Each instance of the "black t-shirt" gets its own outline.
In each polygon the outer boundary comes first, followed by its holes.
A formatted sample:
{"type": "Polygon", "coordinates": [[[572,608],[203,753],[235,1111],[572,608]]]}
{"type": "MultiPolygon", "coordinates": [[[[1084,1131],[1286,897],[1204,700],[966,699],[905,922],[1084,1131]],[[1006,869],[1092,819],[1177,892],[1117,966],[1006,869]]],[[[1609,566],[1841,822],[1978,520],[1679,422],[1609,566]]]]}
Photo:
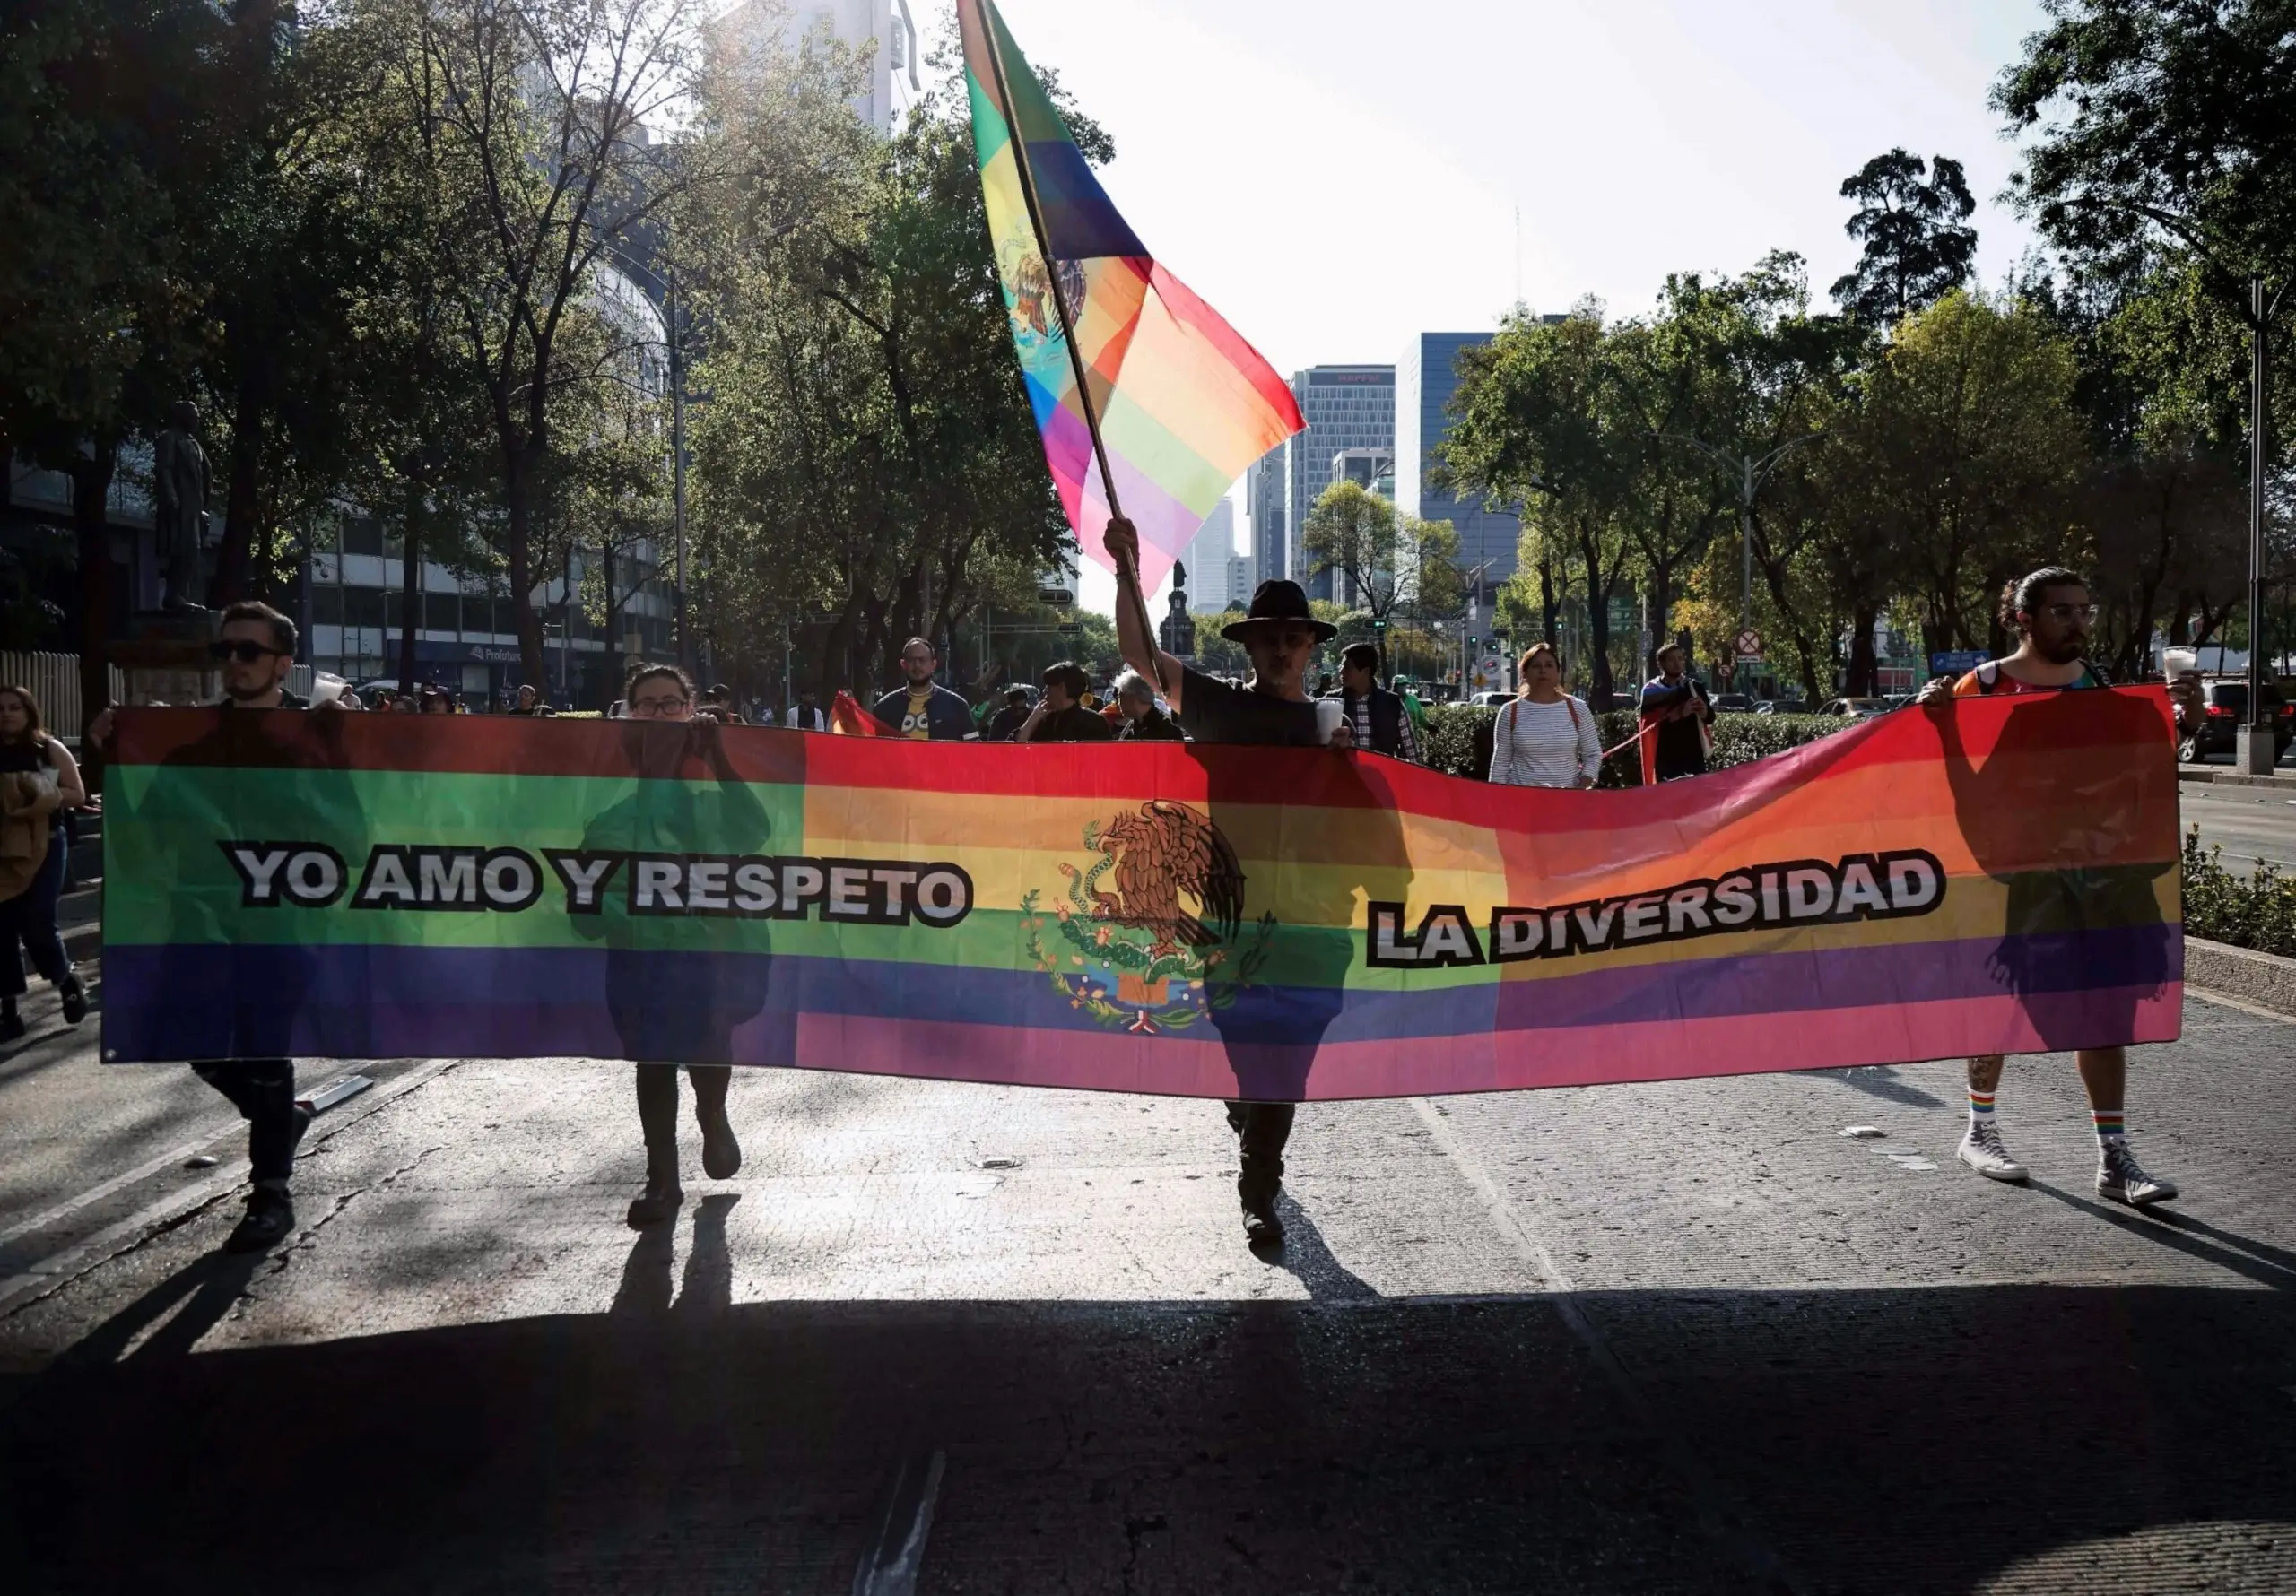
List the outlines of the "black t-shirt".
{"type": "Polygon", "coordinates": [[[1001,741],[1013,739],[1025,722],[1029,712],[1026,708],[1009,706],[998,711],[989,721],[984,734],[986,740],[1001,741]]]}
{"type": "Polygon", "coordinates": [[[1247,689],[1240,689],[1184,666],[1182,673],[1181,704],[1177,719],[1196,741],[1206,742],[1322,746],[1317,713],[1311,701],[1285,699],[1247,689]]]}
{"type": "Polygon", "coordinates": [[[1046,714],[1034,729],[1030,739],[1031,742],[1077,742],[1109,740],[1114,733],[1103,716],[1079,705],[1072,705],[1067,709],[1046,714]]]}

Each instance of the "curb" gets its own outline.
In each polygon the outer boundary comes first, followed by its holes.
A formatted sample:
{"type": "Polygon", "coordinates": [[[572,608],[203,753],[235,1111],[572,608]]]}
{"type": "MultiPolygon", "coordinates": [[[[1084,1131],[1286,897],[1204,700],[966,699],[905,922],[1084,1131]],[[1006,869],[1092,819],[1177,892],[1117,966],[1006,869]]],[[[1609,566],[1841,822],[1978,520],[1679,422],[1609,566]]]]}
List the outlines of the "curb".
{"type": "Polygon", "coordinates": [[[2217,785],[2252,786],[2296,790],[2296,771],[2262,775],[2248,774],[2222,767],[2181,763],[2178,768],[2179,781],[2217,785]]]}
{"type": "Polygon", "coordinates": [[[2191,987],[2224,994],[2273,1012],[2296,1019],[2296,959],[2189,937],[2184,940],[2186,983],[2191,987]]]}

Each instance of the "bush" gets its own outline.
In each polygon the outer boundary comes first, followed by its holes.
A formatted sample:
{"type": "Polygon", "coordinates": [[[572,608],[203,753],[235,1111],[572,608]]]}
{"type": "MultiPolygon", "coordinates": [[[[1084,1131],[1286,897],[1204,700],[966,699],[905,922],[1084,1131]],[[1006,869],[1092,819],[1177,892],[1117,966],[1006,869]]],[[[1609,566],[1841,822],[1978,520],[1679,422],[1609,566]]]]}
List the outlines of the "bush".
{"type": "Polygon", "coordinates": [[[2203,853],[2196,827],[2187,836],[2182,854],[2182,889],[2185,932],[2189,935],[2266,953],[2296,957],[2296,880],[2282,875],[2276,867],[2259,859],[2252,875],[2245,878],[2222,866],[2221,846],[2213,845],[2203,853]]]}
{"type": "MultiPolygon", "coordinates": [[[[1746,763],[1840,731],[1854,723],[1834,716],[1728,715],[1716,717],[1710,768],[1718,769],[1746,763]]],[[[1428,708],[1428,733],[1423,754],[1429,766],[1453,775],[1486,779],[1491,754],[1492,728],[1501,710],[1465,705],[1437,705],[1428,708]]],[[[1600,747],[1613,751],[1605,760],[1598,785],[1605,789],[1640,785],[1639,751],[1629,742],[1637,731],[1638,716],[1632,709],[1601,712],[1596,716],[1600,747]]]]}

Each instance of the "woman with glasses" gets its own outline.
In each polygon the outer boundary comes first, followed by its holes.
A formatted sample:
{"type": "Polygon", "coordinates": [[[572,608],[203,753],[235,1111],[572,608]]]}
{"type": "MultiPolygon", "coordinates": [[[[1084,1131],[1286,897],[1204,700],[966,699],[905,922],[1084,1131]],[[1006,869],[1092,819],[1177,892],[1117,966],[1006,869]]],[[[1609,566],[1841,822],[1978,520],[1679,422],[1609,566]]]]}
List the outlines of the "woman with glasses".
{"type": "Polygon", "coordinates": [[[1561,788],[1593,788],[1599,776],[1602,756],[1595,716],[1584,702],[1562,691],[1561,656],[1553,645],[1541,640],[1525,651],[1518,663],[1520,686],[1517,698],[1498,711],[1488,778],[1492,783],[1561,788]]]}
{"type": "MultiPolygon", "coordinates": [[[[627,1212],[633,1227],[671,1219],[683,1201],[677,1138],[677,1063],[683,1063],[693,1087],[705,1173],[713,1180],[730,1179],[740,1170],[743,1154],[726,1108],[732,1073],[730,1060],[734,1026],[763,1007],[763,976],[758,962],[700,951],[686,953],[651,938],[644,948],[608,944],[607,1002],[627,1056],[642,1061],[635,1064],[635,1085],[647,1158],[647,1185],[627,1212]]],[[[597,818],[583,847],[675,854],[724,846],[737,836],[761,853],[770,821],[753,792],[730,768],[715,722],[696,723],[694,685],[681,669],[662,664],[633,673],[625,689],[628,724],[622,736],[633,769],[642,778],[639,793],[597,818]],[[695,755],[713,768],[714,784],[684,775],[695,755]]],[[[586,934],[627,935],[631,924],[607,925],[604,915],[576,917],[586,934]]]]}
{"type": "Polygon", "coordinates": [[[86,794],[73,757],[61,742],[45,733],[37,700],[22,686],[0,686],[0,1041],[13,1040],[26,1034],[16,1002],[28,990],[17,949],[20,943],[39,972],[57,988],[66,1022],[75,1026],[86,1016],[87,1003],[83,984],[72,968],[57,930],[56,914],[64,880],[67,846],[57,816],[86,802],[86,794]]]}

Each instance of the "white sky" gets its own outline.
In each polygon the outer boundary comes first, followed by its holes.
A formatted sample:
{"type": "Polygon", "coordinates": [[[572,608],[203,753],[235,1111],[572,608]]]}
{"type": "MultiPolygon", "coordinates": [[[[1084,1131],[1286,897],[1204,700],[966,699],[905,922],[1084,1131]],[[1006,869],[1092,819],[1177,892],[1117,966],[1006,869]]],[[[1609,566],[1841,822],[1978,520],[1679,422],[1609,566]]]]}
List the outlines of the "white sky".
{"type": "MultiPolygon", "coordinates": [[[[1394,360],[1413,332],[1489,328],[1518,297],[1517,207],[1520,208],[1520,298],[1536,311],[1560,311],[1591,291],[1617,317],[1647,310],[1669,271],[1738,272],[1775,247],[1807,256],[1815,297],[1855,262],[1839,182],[1891,146],[1961,160],[1977,199],[1980,278],[1996,284],[2032,239],[1996,198],[2014,163],[1986,95],[2040,18],[2038,0],[998,0],[1009,28],[1031,63],[1053,67],[1118,145],[1103,179],[1118,208],[1162,263],[1218,308],[1284,375],[1313,363],[1394,360]]],[[[1114,595],[1105,573],[1087,566],[1082,601],[1107,612],[1114,595]]]]}

